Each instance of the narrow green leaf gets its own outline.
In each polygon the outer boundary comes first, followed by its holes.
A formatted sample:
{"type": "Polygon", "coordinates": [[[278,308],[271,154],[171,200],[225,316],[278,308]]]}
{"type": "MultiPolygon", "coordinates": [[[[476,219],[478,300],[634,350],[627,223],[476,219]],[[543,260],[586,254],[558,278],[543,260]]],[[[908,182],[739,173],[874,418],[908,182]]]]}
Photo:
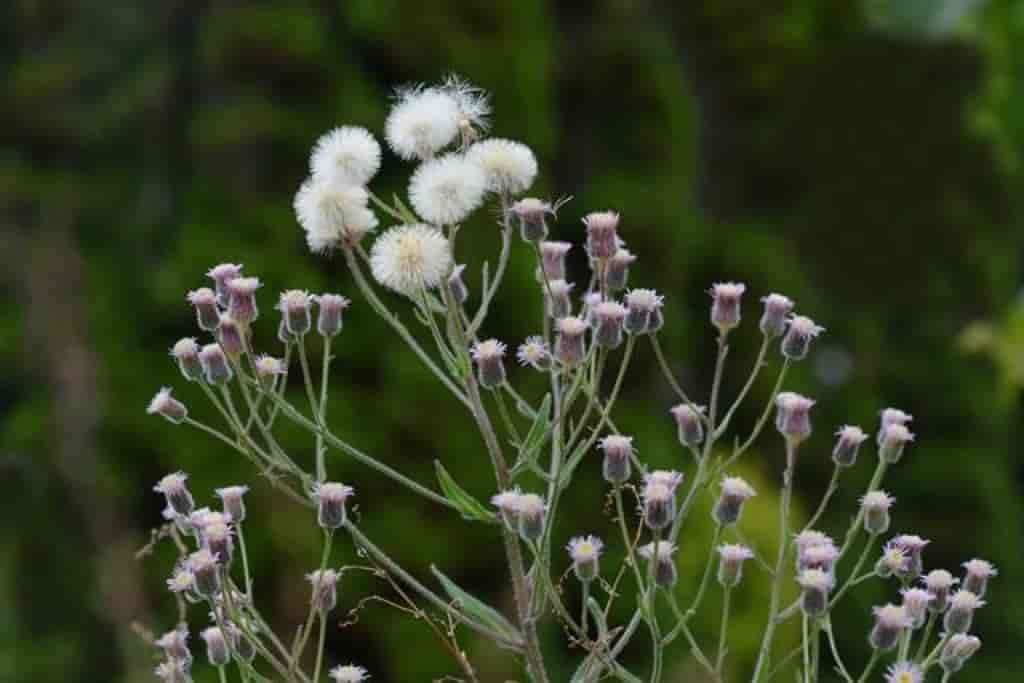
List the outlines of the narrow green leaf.
{"type": "Polygon", "coordinates": [[[497,517],[475,498],[459,486],[439,461],[435,460],[436,475],[443,493],[447,499],[455,505],[464,518],[471,521],[481,521],[491,523],[497,523],[497,517]]]}
{"type": "Polygon", "coordinates": [[[529,431],[526,436],[520,449],[520,458],[526,462],[531,462],[535,459],[546,436],[550,423],[549,416],[552,398],[549,392],[544,398],[529,431]]]}
{"type": "Polygon", "coordinates": [[[460,607],[462,612],[472,619],[494,631],[503,635],[513,642],[522,642],[522,636],[516,628],[500,613],[461,588],[444,574],[437,567],[432,565],[431,570],[440,582],[451,599],[460,607]]]}

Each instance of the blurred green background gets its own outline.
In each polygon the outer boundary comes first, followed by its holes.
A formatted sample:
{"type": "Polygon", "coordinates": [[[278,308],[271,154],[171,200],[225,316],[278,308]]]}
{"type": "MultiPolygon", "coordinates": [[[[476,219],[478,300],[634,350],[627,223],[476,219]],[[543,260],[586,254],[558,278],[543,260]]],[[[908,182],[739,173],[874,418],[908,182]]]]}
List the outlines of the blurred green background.
{"type": "MultiPolygon", "coordinates": [[[[894,532],[914,531],[932,540],[926,564],[953,569],[974,555],[994,560],[1001,572],[977,627],[985,648],[954,681],[1017,681],[1021,674],[1024,523],[1019,442],[1024,361],[1024,301],[1020,296],[1024,236],[1018,216],[1024,171],[1024,5],[1008,0],[841,0],[659,2],[322,0],[318,2],[77,0],[10,0],[0,5],[2,274],[0,348],[0,681],[146,681],[156,660],[138,632],[171,628],[175,608],[162,586],[174,557],[166,546],[140,562],[133,556],[159,521],[162,502],[150,487],[165,472],[184,467],[205,503],[216,485],[251,483],[249,537],[262,603],[285,634],[303,617],[308,595],[302,576],[318,562],[319,536],[307,512],[271,491],[240,458],[198,433],[143,414],[156,387],[172,383],[197,417],[215,418],[165,355],[172,342],[194,330],[183,292],[202,284],[209,265],[234,260],[264,279],[262,346],[275,352],[273,297],[288,286],[356,297],[336,353],[329,414],[336,433],[426,483],[436,457],[481,498],[493,490],[486,454],[468,418],[357,297],[340,259],[310,256],[291,212],[291,197],[305,175],[309,148],[320,133],[344,121],[382,130],[391,87],[455,71],[494,93],[495,133],[530,143],[542,163],[536,193],[576,197],[561,213],[555,236],[580,242],[579,216],[608,206],[623,212],[623,235],[639,257],[631,282],[666,292],[668,320],[662,339],[685,386],[700,395],[708,390],[713,349],[705,290],[713,280],[746,281],[748,325],[735,338],[724,396],[734,397],[756,352],[755,296],[781,290],[829,330],[787,384],[818,399],[813,436],[797,474],[801,510],[813,508],[830,474],[829,432],[847,421],[873,431],[879,408],[893,404],[914,414],[918,439],[887,483],[898,499],[894,532]]],[[[356,486],[363,528],[425,580],[431,562],[496,605],[511,605],[495,529],[461,522],[349,462],[333,459],[332,474],[356,486]]],[[[371,601],[328,637],[329,663],[359,661],[380,681],[427,681],[458,671],[422,623],[371,601]]],[[[674,401],[644,344],[626,384],[617,420],[652,465],[686,467],[666,411],[674,401]]],[[[538,329],[539,315],[521,303],[535,291],[526,251],[521,246],[486,332],[513,343],[538,329]]],[[[555,541],[583,531],[612,535],[596,458],[582,469],[555,541]]],[[[865,658],[869,606],[894,597],[893,585],[865,584],[836,617],[839,643],[853,669],[865,658]]],[[[754,567],[737,599],[733,649],[746,669],[763,622],[764,584],[754,567]]],[[[770,433],[739,470],[767,494],[777,480],[782,454],[770,433]]],[[[871,451],[847,479],[823,527],[839,534],[869,476],[871,451]]],[[[707,526],[693,523],[680,552],[681,596],[691,591],[706,551],[707,526]]],[[[468,636],[462,641],[486,682],[516,676],[508,656],[468,636]]],[[[483,214],[464,232],[463,257],[495,259],[492,221],[483,214]]],[[[560,645],[561,632],[549,624],[544,633],[556,680],[567,680],[578,654],[560,645]]],[[[343,609],[388,588],[355,571],[342,586],[343,609]]],[[[748,531],[763,544],[772,528],[771,495],[762,495],[748,531]]],[[[401,192],[408,169],[387,155],[378,193],[401,192]]],[[[700,680],[681,643],[671,652],[668,680],[700,680]]],[[[696,624],[699,638],[717,633],[717,595],[696,624]]],[[[737,424],[751,425],[770,384],[764,379],[737,424]]],[[[649,649],[640,635],[624,660],[642,672],[649,649]]],[[[540,396],[540,380],[519,369],[512,376],[530,396],[540,396]]],[[[286,430],[285,441],[308,461],[310,439],[286,430]]],[[[335,561],[359,561],[343,542],[335,561]]],[[[566,599],[575,606],[575,585],[566,581],[566,599]]],[[[213,680],[204,664],[196,680],[213,680]]]]}

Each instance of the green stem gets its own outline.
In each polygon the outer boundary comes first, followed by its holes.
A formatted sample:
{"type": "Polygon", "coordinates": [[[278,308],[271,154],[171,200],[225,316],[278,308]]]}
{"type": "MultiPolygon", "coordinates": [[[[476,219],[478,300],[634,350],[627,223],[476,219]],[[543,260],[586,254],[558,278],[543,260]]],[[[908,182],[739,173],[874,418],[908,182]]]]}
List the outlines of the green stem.
{"type": "Polygon", "coordinates": [[[729,618],[730,614],[730,601],[731,591],[730,587],[724,587],[723,592],[722,613],[718,645],[715,669],[719,676],[721,675],[727,650],[726,648],[729,618]]]}
{"type": "Polygon", "coordinates": [[[666,359],[661,347],[659,338],[657,333],[653,333],[648,335],[660,368],[663,374],[671,387],[676,393],[681,400],[685,403],[707,424],[707,418],[699,408],[688,396],[678,383],[666,359]]]}
{"type": "Polygon", "coordinates": [[[824,512],[831,499],[838,489],[838,484],[842,469],[838,464],[834,468],[833,473],[825,493],[818,507],[815,512],[803,528],[804,531],[813,528],[824,512]]]}
{"type": "Polygon", "coordinates": [[[829,644],[831,652],[837,668],[840,674],[847,683],[853,683],[852,677],[846,668],[839,653],[837,645],[835,641],[830,615],[826,615],[824,623],[824,628],[829,644]]]}
{"type": "Polygon", "coordinates": [[[716,439],[721,437],[727,428],[735,412],[742,403],[748,393],[759,375],[761,369],[766,365],[765,360],[766,354],[771,340],[768,336],[764,336],[752,371],[737,397],[725,415],[716,429],[714,435],[716,439]]]}
{"type": "Polygon", "coordinates": [[[914,660],[919,663],[923,661],[924,654],[928,643],[938,618],[938,612],[931,611],[927,622],[918,648],[915,655],[914,660]]]}
{"type": "Polygon", "coordinates": [[[323,657],[325,646],[325,641],[327,618],[326,613],[321,613],[319,620],[319,626],[318,643],[315,661],[314,670],[312,681],[317,682],[320,680],[320,674],[322,666],[323,657]]]}
{"type": "Polygon", "coordinates": [[[881,653],[879,650],[875,649],[864,670],[857,683],[865,683],[880,659],[881,653]]]}
{"type": "Polygon", "coordinates": [[[872,534],[865,545],[855,565],[844,584],[832,599],[829,605],[830,612],[839,601],[859,580],[857,574],[870,554],[875,542],[876,535],[872,534]]]}
{"type": "MultiPolygon", "coordinates": [[[[331,359],[331,336],[326,335],[323,341],[323,352],[320,401],[319,399],[318,421],[319,425],[326,425],[326,408],[328,397],[329,371],[331,359]]],[[[322,435],[318,431],[316,442],[316,462],[317,480],[322,482],[327,480],[325,457],[325,448],[322,435]]]]}
{"type": "Polygon", "coordinates": [[[240,552],[243,566],[243,574],[245,585],[245,595],[251,602],[252,596],[252,583],[245,539],[243,529],[243,525],[240,520],[235,526],[235,528],[239,541],[240,552]]]}
{"type": "MultiPolygon", "coordinates": [[[[837,562],[838,563],[854,542],[860,532],[865,512],[863,507],[860,507],[851,526],[847,532],[844,542],[840,550],[837,562]]],[[[880,458],[866,492],[876,491],[885,474],[888,463],[880,458]]]]}

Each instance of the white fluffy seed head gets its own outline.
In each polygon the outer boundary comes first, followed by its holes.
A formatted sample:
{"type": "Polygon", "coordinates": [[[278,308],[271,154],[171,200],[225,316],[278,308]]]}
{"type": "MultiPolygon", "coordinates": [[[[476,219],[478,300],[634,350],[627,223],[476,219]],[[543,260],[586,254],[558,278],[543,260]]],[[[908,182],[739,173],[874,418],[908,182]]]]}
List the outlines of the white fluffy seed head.
{"type": "Polygon", "coordinates": [[[370,260],[372,274],[378,282],[392,290],[413,297],[421,288],[430,289],[437,287],[451,270],[453,263],[449,241],[436,229],[424,224],[411,224],[392,228],[379,237],[372,246],[370,260]]]}
{"type": "Polygon", "coordinates": [[[417,168],[410,181],[409,192],[410,201],[418,215],[428,222],[438,225],[449,225],[461,222],[482,204],[487,184],[487,180],[481,168],[460,155],[451,154],[426,161],[417,168]]]}
{"type": "Polygon", "coordinates": [[[486,179],[488,191],[516,194],[524,192],[532,185],[538,170],[536,158],[530,148],[521,143],[501,138],[492,138],[473,144],[467,152],[467,159],[481,169],[486,179]]]}
{"type": "Polygon", "coordinates": [[[396,155],[406,160],[418,159],[423,160],[428,159],[452,142],[458,133],[460,120],[463,116],[457,100],[450,92],[436,88],[413,87],[399,92],[397,100],[392,108],[385,125],[385,135],[387,142],[396,155]]]}
{"type": "Polygon", "coordinates": [[[458,125],[464,141],[468,141],[474,139],[488,129],[490,124],[488,118],[491,113],[491,108],[488,92],[470,83],[456,74],[449,74],[446,78],[441,90],[451,96],[456,102],[459,113],[458,125]]]}
{"type": "Polygon", "coordinates": [[[310,158],[310,169],[313,177],[337,185],[351,185],[362,186],[367,184],[379,170],[381,159],[381,148],[374,136],[365,128],[353,126],[343,126],[329,131],[317,140],[310,158]]]}
{"type": "Polygon", "coordinates": [[[376,228],[378,221],[373,212],[367,207],[368,195],[364,188],[351,185],[338,185],[321,178],[314,177],[305,181],[296,194],[293,205],[298,222],[305,232],[308,246],[314,252],[324,252],[348,244],[358,243],[366,234],[376,228]]]}

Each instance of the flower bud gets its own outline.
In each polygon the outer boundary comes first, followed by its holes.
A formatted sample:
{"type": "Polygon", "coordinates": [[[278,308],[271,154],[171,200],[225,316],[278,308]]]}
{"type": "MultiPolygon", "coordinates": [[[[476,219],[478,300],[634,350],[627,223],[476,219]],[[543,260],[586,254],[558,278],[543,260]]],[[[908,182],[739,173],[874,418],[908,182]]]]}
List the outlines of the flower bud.
{"type": "Polygon", "coordinates": [[[739,325],[741,318],[741,311],[740,304],[742,295],[745,290],[745,285],[741,283],[728,282],[714,284],[710,292],[713,299],[711,311],[711,323],[718,328],[722,335],[726,334],[732,329],[739,325]]]}
{"type": "Polygon", "coordinates": [[[961,589],[952,595],[949,601],[949,608],[944,617],[944,628],[949,633],[965,633],[969,631],[972,623],[974,611],[985,605],[985,601],[972,592],[961,589]]]}
{"type": "Polygon", "coordinates": [[[594,313],[596,320],[596,327],[593,340],[599,345],[605,348],[612,349],[616,348],[621,344],[623,336],[622,332],[623,324],[627,311],[625,307],[614,301],[603,301],[594,308],[594,313]]]}
{"type": "Polygon", "coordinates": [[[241,277],[242,265],[226,263],[215,266],[208,271],[207,275],[214,280],[215,284],[217,303],[222,307],[228,307],[230,299],[230,291],[227,284],[232,280],[241,277]]]}
{"type": "Polygon", "coordinates": [[[595,314],[595,309],[604,299],[600,291],[591,291],[586,293],[581,297],[582,305],[580,315],[590,327],[594,327],[597,322],[595,314]]]}
{"type": "Polygon", "coordinates": [[[809,317],[794,315],[789,319],[789,326],[781,344],[781,352],[787,359],[795,361],[804,359],[807,355],[809,349],[810,341],[826,329],[817,325],[809,317]]]}
{"type": "Polygon", "coordinates": [[[551,318],[556,320],[567,317],[571,315],[571,307],[570,293],[574,286],[573,284],[561,279],[549,281],[544,289],[547,315],[551,318]]]}
{"type": "Polygon", "coordinates": [[[333,569],[317,570],[305,576],[312,583],[312,590],[311,603],[321,615],[325,615],[334,609],[337,603],[337,584],[341,574],[333,569]]]}
{"type": "Polygon", "coordinates": [[[228,515],[233,522],[240,523],[246,518],[246,510],[243,497],[249,490],[249,487],[244,485],[235,485],[216,489],[215,493],[221,498],[223,507],[224,513],[228,515]]]}
{"type": "Polygon", "coordinates": [[[599,558],[604,545],[601,539],[592,535],[584,537],[575,537],[570,540],[567,546],[567,550],[573,563],[573,570],[578,580],[584,583],[594,580],[599,574],[599,558]]]}
{"type": "Polygon", "coordinates": [[[777,395],[776,402],[777,409],[776,428],[791,444],[798,444],[807,438],[811,433],[811,424],[809,418],[809,410],[815,404],[813,400],[792,392],[782,392],[777,395]]]}
{"type": "Polygon", "coordinates": [[[728,588],[733,588],[742,581],[743,562],[754,557],[753,553],[747,546],[735,544],[724,544],[717,547],[720,557],[717,579],[722,586],[728,588]]]}
{"type": "Polygon", "coordinates": [[[981,642],[978,637],[962,633],[955,633],[949,637],[941,653],[939,663],[945,674],[957,673],[963,666],[981,647],[981,642]]]}
{"type": "Polygon", "coordinates": [[[829,542],[807,547],[797,554],[797,565],[798,571],[808,569],[817,569],[832,574],[836,562],[839,556],[839,550],[830,540],[829,542]]]}
{"type": "Polygon", "coordinates": [[[519,363],[524,366],[528,365],[537,371],[546,372],[550,370],[552,362],[551,354],[546,343],[542,337],[536,336],[531,336],[526,339],[524,343],[519,346],[516,354],[519,363]]]}
{"type": "Polygon", "coordinates": [[[721,493],[712,509],[712,516],[716,523],[722,526],[732,525],[738,522],[742,511],[743,502],[756,495],[756,491],[743,479],[739,477],[724,477],[721,483],[721,493]]]}
{"type": "Polygon", "coordinates": [[[217,305],[217,298],[213,290],[204,287],[188,292],[186,299],[195,309],[198,326],[201,330],[211,332],[215,331],[219,323],[220,312],[217,305]]]}
{"type": "Polygon", "coordinates": [[[336,529],[344,525],[346,521],[346,500],[354,494],[354,488],[343,484],[332,482],[324,482],[316,485],[314,496],[318,503],[318,524],[325,529],[336,529]]]}
{"type": "Polygon", "coordinates": [[[202,534],[204,529],[209,525],[216,524],[227,524],[232,521],[231,517],[223,512],[213,511],[208,507],[202,507],[192,512],[188,517],[188,521],[192,528],[192,530],[202,534]]]}
{"type": "Polygon", "coordinates": [[[759,323],[759,327],[763,335],[767,338],[772,339],[782,335],[788,322],[788,318],[794,307],[793,301],[787,297],[780,294],[773,293],[760,299],[764,305],[764,311],[759,323]]]}
{"type": "Polygon", "coordinates": [[[541,258],[542,266],[542,275],[539,279],[543,282],[545,278],[550,281],[557,280],[564,280],[566,277],[565,258],[572,246],[569,242],[549,241],[545,241],[540,243],[541,258]]]}
{"type": "Polygon", "coordinates": [[[913,420],[913,416],[901,410],[894,408],[887,408],[880,412],[880,427],[876,437],[878,445],[881,446],[884,440],[886,428],[893,424],[899,424],[904,426],[913,420]]]}
{"type": "Polygon", "coordinates": [[[160,663],[154,670],[154,674],[165,683],[191,683],[191,677],[189,673],[188,663],[172,659],[160,663]]]}
{"type": "Polygon", "coordinates": [[[490,389],[500,387],[506,380],[506,375],[503,360],[507,345],[495,339],[489,339],[472,346],[471,355],[477,366],[479,383],[485,388],[490,389]]]}
{"type": "Polygon", "coordinates": [[[584,342],[584,335],[587,329],[587,324],[579,318],[570,316],[565,318],[559,319],[556,323],[558,334],[556,338],[555,350],[558,360],[566,366],[573,366],[582,361],[585,355],[584,342]]]}
{"type": "Polygon", "coordinates": [[[985,560],[975,558],[962,564],[965,570],[965,575],[962,582],[962,588],[975,594],[980,598],[984,597],[989,579],[997,575],[998,572],[992,563],[985,560]]]}
{"type": "Polygon", "coordinates": [[[687,403],[681,403],[669,409],[677,424],[677,436],[681,445],[695,449],[703,440],[703,420],[704,406],[693,406],[687,403]]]}
{"type": "Polygon", "coordinates": [[[904,573],[900,578],[909,578],[914,579],[921,575],[923,571],[923,561],[922,554],[924,547],[931,542],[919,536],[904,534],[891,539],[890,543],[895,546],[901,548],[905,553],[907,557],[907,565],[904,573]]]}
{"type": "Polygon", "coordinates": [[[349,664],[350,665],[337,666],[330,670],[328,677],[335,683],[362,683],[370,678],[366,669],[362,667],[349,664]]]}
{"type": "Polygon", "coordinates": [[[258,309],[255,297],[255,292],[261,285],[259,279],[254,277],[238,277],[227,281],[227,287],[229,298],[227,312],[234,320],[243,325],[247,325],[258,318],[258,309]]]}
{"type": "Polygon", "coordinates": [[[798,557],[811,547],[822,545],[834,545],[834,540],[826,534],[820,531],[809,529],[800,532],[794,538],[793,542],[796,549],[798,557]]]}
{"type": "Polygon", "coordinates": [[[519,532],[522,538],[527,541],[534,541],[540,538],[543,532],[546,508],[546,504],[543,498],[535,494],[528,493],[520,496],[517,507],[519,528],[519,532]]]}
{"type": "Polygon", "coordinates": [[[201,631],[200,636],[206,643],[208,660],[213,667],[222,667],[226,665],[230,662],[230,652],[228,644],[223,631],[218,626],[212,626],[201,631]]]}
{"type": "Polygon", "coordinates": [[[837,439],[832,455],[833,462],[840,467],[851,467],[856,463],[859,447],[868,437],[859,426],[843,425],[836,433],[837,439]]]}
{"type": "Polygon", "coordinates": [[[902,457],[905,444],[914,440],[914,434],[909,431],[905,425],[897,423],[893,423],[884,428],[884,433],[879,452],[879,457],[884,461],[891,464],[897,463],[902,457]]]}
{"type": "Polygon", "coordinates": [[[796,579],[802,590],[800,601],[801,610],[806,616],[813,617],[821,616],[826,612],[828,605],[828,595],[834,584],[833,576],[828,572],[813,568],[802,570],[796,579]]]}
{"type": "Polygon", "coordinates": [[[226,626],[229,633],[229,637],[234,646],[236,652],[239,657],[247,662],[251,662],[255,657],[256,652],[255,647],[246,634],[235,624],[229,623],[226,626]]]}
{"type": "Polygon", "coordinates": [[[209,344],[202,347],[199,354],[199,358],[204,372],[205,379],[208,384],[215,385],[225,384],[232,379],[233,371],[220,345],[216,344],[209,344]]]}
{"type": "Polygon", "coordinates": [[[649,543],[638,548],[638,554],[643,558],[655,562],[655,582],[659,587],[668,588],[674,586],[678,578],[675,562],[673,557],[677,546],[667,541],[649,543]]]}
{"type": "Polygon", "coordinates": [[[650,529],[655,530],[665,528],[674,521],[676,513],[675,489],[682,480],[682,474],[675,472],[656,471],[645,475],[645,484],[642,494],[644,508],[644,522],[650,529]]]}
{"type": "Polygon", "coordinates": [[[300,337],[308,333],[312,326],[311,315],[312,298],[306,291],[298,290],[289,290],[281,293],[277,308],[281,312],[287,331],[292,335],[300,337]]]}
{"type": "Polygon", "coordinates": [[[229,565],[231,561],[233,553],[233,543],[231,530],[227,524],[223,522],[215,522],[204,526],[201,533],[204,545],[217,559],[219,563],[225,566],[229,565]]]}
{"type": "Polygon", "coordinates": [[[934,595],[925,589],[919,588],[905,588],[900,591],[902,598],[902,605],[907,615],[910,619],[910,628],[917,629],[923,626],[927,619],[929,608],[934,599],[934,595]]]}
{"type": "Polygon", "coordinates": [[[458,264],[453,269],[447,280],[448,292],[456,306],[460,306],[464,304],[468,298],[469,293],[466,285],[462,277],[462,275],[466,267],[466,264],[458,264]]]}
{"type": "Polygon", "coordinates": [[[202,366],[199,360],[199,351],[200,347],[194,338],[181,338],[172,348],[171,353],[178,365],[180,371],[185,378],[190,381],[199,381],[202,377],[202,366]]]}
{"type": "Polygon", "coordinates": [[[664,298],[657,294],[653,289],[635,289],[628,292],[625,298],[627,307],[627,314],[624,324],[625,330],[631,334],[643,334],[652,331],[651,319],[655,312],[660,310],[664,298]]]}
{"type": "Polygon", "coordinates": [[[226,355],[230,358],[237,359],[242,353],[245,347],[244,333],[239,324],[227,314],[221,315],[220,324],[216,334],[217,340],[226,355]]]}
{"type": "Polygon", "coordinates": [[[877,535],[887,532],[891,520],[889,511],[895,499],[883,491],[870,491],[863,496],[860,501],[863,512],[863,522],[865,530],[872,535],[877,535]]]}
{"type": "Polygon", "coordinates": [[[888,604],[881,607],[874,607],[872,611],[875,617],[875,623],[869,635],[869,642],[872,648],[883,651],[891,650],[897,645],[904,630],[910,626],[910,620],[902,606],[888,604]]]}
{"type": "Polygon", "coordinates": [[[924,674],[917,665],[909,661],[900,661],[888,666],[885,677],[885,683],[923,683],[924,679],[924,674]]]}
{"type": "Polygon", "coordinates": [[[254,362],[255,372],[263,387],[268,390],[273,389],[278,378],[288,374],[287,368],[284,364],[283,360],[264,354],[256,358],[254,362]]]}
{"type": "Polygon", "coordinates": [[[343,323],[342,313],[352,302],[342,295],[326,293],[316,297],[319,309],[317,324],[318,333],[324,337],[335,337],[342,331],[343,323]]]}
{"type": "Polygon", "coordinates": [[[523,494],[518,488],[500,492],[491,497],[491,502],[499,511],[505,523],[509,529],[514,529],[517,527],[519,508],[519,504],[523,494]]]}
{"type": "Polygon", "coordinates": [[[953,586],[957,584],[960,580],[954,578],[951,573],[943,569],[937,569],[931,571],[922,578],[926,589],[935,597],[929,607],[932,612],[941,613],[945,611],[948,606],[951,591],[953,586]]]}
{"type": "Polygon", "coordinates": [[[188,412],[184,404],[174,399],[171,395],[172,390],[168,387],[162,387],[150,402],[146,410],[147,414],[158,414],[175,424],[180,424],[187,418],[188,412]]]}
{"type": "Polygon", "coordinates": [[[613,292],[625,289],[627,284],[629,267],[632,263],[636,261],[637,257],[625,248],[619,248],[608,261],[605,273],[605,282],[607,290],[613,292]]]}
{"type": "Polygon", "coordinates": [[[591,258],[598,259],[607,259],[612,257],[618,249],[617,229],[619,221],[619,214],[611,211],[595,212],[589,214],[582,219],[586,227],[587,237],[586,249],[591,258]]]}
{"type": "Polygon", "coordinates": [[[633,437],[618,435],[608,435],[599,442],[599,447],[604,454],[603,465],[603,475],[605,480],[614,485],[620,485],[629,480],[631,473],[631,460],[634,450],[632,445],[633,437]]]}
{"type": "Polygon", "coordinates": [[[170,660],[176,660],[185,664],[186,668],[190,667],[193,660],[192,655],[188,647],[188,631],[184,628],[177,628],[163,634],[161,637],[155,640],[154,644],[162,650],[166,658],[170,660]]]}
{"type": "Polygon", "coordinates": [[[168,506],[178,515],[187,516],[191,514],[194,509],[194,500],[186,485],[187,475],[181,471],[164,476],[154,487],[154,491],[164,495],[168,506]]]}
{"type": "Polygon", "coordinates": [[[551,204],[536,198],[528,197],[519,200],[510,206],[510,211],[520,219],[520,234],[522,239],[527,242],[539,242],[547,237],[548,233],[546,222],[546,214],[554,214],[554,209],[551,204]]]}
{"type": "Polygon", "coordinates": [[[220,591],[220,581],[219,568],[216,556],[207,548],[202,548],[188,556],[187,565],[193,576],[195,589],[201,596],[212,597],[220,591]]]}

